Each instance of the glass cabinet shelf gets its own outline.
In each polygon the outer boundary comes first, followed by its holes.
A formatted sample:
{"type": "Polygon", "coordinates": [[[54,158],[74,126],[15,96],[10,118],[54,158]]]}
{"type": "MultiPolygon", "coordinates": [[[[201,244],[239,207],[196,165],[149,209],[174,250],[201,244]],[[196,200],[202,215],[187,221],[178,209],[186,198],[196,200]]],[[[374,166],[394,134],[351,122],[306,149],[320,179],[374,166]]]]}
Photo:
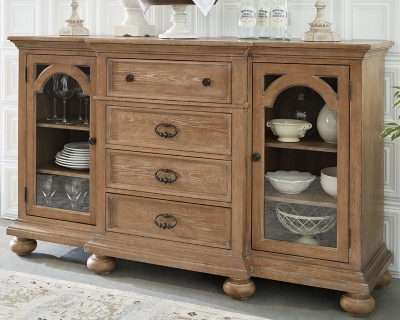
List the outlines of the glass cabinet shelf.
{"type": "Polygon", "coordinates": [[[316,178],[306,190],[298,194],[285,194],[280,192],[273,188],[269,181],[265,180],[265,194],[264,199],[266,200],[280,202],[296,203],[301,204],[319,206],[323,207],[336,208],[337,206],[337,199],[329,195],[323,190],[318,175],[316,178]]]}
{"type": "Polygon", "coordinates": [[[56,174],[58,175],[76,177],[85,178],[89,178],[89,170],[77,170],[71,169],[57,165],[54,161],[46,161],[48,162],[44,162],[37,165],[36,170],[37,173],[56,174]]]}
{"type": "Polygon", "coordinates": [[[293,149],[299,149],[304,150],[315,151],[328,152],[337,153],[337,144],[332,144],[324,142],[321,138],[314,136],[307,137],[301,138],[301,142],[289,143],[285,142],[285,143],[277,141],[277,137],[273,136],[267,135],[265,139],[265,146],[270,147],[276,148],[293,149]]]}
{"type": "Polygon", "coordinates": [[[56,124],[54,120],[54,122],[49,122],[48,120],[44,119],[39,119],[37,122],[37,127],[53,128],[60,129],[80,130],[83,131],[90,131],[90,127],[88,126],[78,126],[78,124],[77,123],[73,123],[68,125],[60,124],[56,124]]]}

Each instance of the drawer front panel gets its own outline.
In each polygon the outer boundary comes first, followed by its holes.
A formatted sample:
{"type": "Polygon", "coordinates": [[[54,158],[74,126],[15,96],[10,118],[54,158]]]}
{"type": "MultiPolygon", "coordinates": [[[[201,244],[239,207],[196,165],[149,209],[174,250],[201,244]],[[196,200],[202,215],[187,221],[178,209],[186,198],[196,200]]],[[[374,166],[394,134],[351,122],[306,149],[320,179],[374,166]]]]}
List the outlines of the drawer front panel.
{"type": "Polygon", "coordinates": [[[199,62],[177,61],[134,60],[124,59],[110,59],[108,62],[109,83],[108,81],[108,96],[128,97],[150,99],[194,101],[204,101],[226,103],[231,102],[231,63],[225,63],[199,62]],[[205,79],[210,79],[209,85],[205,79]]]}
{"type": "Polygon", "coordinates": [[[137,108],[130,108],[107,106],[108,123],[107,142],[115,144],[159,148],[231,155],[231,115],[219,113],[215,114],[211,113],[158,110],[145,110],[137,108]]]}
{"type": "Polygon", "coordinates": [[[230,161],[195,158],[144,153],[134,152],[114,151],[108,150],[107,154],[108,182],[109,187],[182,196],[186,196],[205,199],[225,201],[231,202],[231,165],[230,161]],[[171,170],[166,173],[165,170],[171,170]]]}
{"type": "Polygon", "coordinates": [[[130,196],[107,194],[107,231],[178,241],[225,248],[230,248],[231,230],[231,210],[227,208],[168,201],[130,196]]]}

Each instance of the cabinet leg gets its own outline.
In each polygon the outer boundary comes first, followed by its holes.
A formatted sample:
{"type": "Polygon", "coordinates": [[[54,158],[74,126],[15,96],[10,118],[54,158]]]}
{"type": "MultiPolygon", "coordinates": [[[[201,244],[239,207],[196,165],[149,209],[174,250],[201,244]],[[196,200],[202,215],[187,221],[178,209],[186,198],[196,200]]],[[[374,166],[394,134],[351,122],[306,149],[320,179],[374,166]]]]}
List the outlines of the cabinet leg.
{"type": "Polygon", "coordinates": [[[92,271],[97,274],[101,275],[103,274],[107,274],[115,268],[116,264],[116,259],[112,257],[104,256],[93,254],[88,258],[87,263],[87,267],[92,271]]]}
{"type": "Polygon", "coordinates": [[[392,276],[389,270],[386,270],[386,271],[376,285],[375,289],[376,288],[382,288],[390,284],[392,280],[392,276]]]}
{"type": "Polygon", "coordinates": [[[223,288],[224,292],[232,298],[236,300],[244,300],[254,294],[256,288],[254,282],[250,279],[243,279],[229,278],[224,281],[223,288]]]}
{"type": "Polygon", "coordinates": [[[36,249],[37,245],[37,241],[33,239],[22,238],[14,237],[10,242],[10,249],[15,253],[20,256],[23,256],[28,255],[36,249]]]}
{"type": "Polygon", "coordinates": [[[374,298],[370,295],[358,294],[350,293],[346,293],[342,295],[340,300],[340,304],[345,311],[352,316],[357,317],[361,317],[365,316],[371,312],[372,312],[375,307],[375,302],[374,298]]]}

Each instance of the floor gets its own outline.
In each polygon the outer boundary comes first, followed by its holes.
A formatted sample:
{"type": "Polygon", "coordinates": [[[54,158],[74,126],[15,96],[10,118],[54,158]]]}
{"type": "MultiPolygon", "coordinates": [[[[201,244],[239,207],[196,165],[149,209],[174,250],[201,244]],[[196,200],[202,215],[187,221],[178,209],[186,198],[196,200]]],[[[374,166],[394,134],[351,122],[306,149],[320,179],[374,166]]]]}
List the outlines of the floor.
{"type": "MultiPolygon", "coordinates": [[[[12,223],[8,220],[0,219],[0,268],[78,282],[135,292],[143,294],[202,305],[261,317],[272,320],[331,320],[354,319],[341,309],[339,302],[341,292],[267,280],[258,278],[253,278],[257,288],[255,294],[245,301],[236,301],[225,295],[222,289],[224,277],[187,271],[118,259],[116,269],[107,275],[101,276],[92,273],[86,266],[86,261],[90,254],[85,252],[80,248],[38,241],[38,247],[30,256],[20,257],[11,252],[9,248],[9,243],[12,237],[6,235],[6,227],[12,223]]],[[[363,319],[391,320],[400,319],[400,279],[393,279],[392,283],[384,288],[375,290],[371,293],[376,302],[376,309],[363,319]]]]}

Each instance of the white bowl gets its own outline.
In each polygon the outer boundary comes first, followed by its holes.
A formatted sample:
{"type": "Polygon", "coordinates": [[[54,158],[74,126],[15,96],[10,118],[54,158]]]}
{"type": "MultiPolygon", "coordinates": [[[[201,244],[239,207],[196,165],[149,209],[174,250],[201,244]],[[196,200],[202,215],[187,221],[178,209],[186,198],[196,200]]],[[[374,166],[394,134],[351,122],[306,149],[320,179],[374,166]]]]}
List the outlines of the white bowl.
{"type": "Polygon", "coordinates": [[[318,242],[312,238],[313,235],[320,234],[329,231],[336,223],[336,209],[309,205],[284,203],[279,203],[276,207],[276,213],[279,220],[286,228],[292,232],[303,236],[295,242],[306,244],[318,245],[318,242]]]}
{"type": "Polygon", "coordinates": [[[322,180],[322,177],[321,180],[321,185],[324,191],[328,194],[334,197],[337,197],[337,183],[333,182],[327,182],[322,180]]]}
{"type": "Polygon", "coordinates": [[[321,179],[323,178],[329,180],[329,179],[333,180],[337,180],[337,167],[328,167],[321,170],[321,179]]]}
{"type": "Polygon", "coordinates": [[[313,182],[316,176],[308,172],[288,171],[278,171],[274,172],[269,172],[265,175],[267,179],[276,190],[282,193],[289,194],[296,194],[300,193],[306,189],[307,189],[309,185],[313,182]]]}
{"type": "Polygon", "coordinates": [[[276,140],[283,142],[299,142],[300,138],[304,137],[306,131],[312,128],[312,124],[306,121],[297,119],[273,119],[266,122],[266,126],[271,128],[272,132],[279,138],[276,140]]]}

